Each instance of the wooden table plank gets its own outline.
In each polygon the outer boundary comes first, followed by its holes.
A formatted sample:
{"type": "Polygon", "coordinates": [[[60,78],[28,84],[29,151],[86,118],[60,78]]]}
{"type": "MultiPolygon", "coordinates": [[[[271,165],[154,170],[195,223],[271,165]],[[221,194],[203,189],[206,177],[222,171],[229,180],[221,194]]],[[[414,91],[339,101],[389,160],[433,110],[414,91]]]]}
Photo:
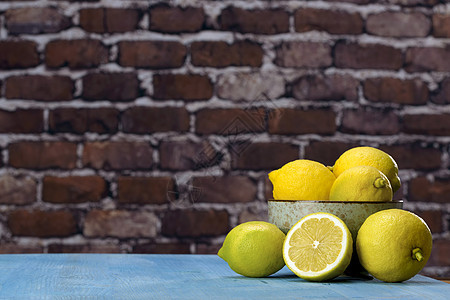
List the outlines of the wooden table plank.
{"type": "Polygon", "coordinates": [[[408,281],[401,283],[386,283],[375,280],[364,280],[345,277],[340,277],[328,283],[314,283],[305,281],[297,277],[286,268],[267,278],[247,278],[234,273],[223,260],[214,255],[145,255],[113,254],[20,254],[18,255],[0,255],[0,299],[52,299],[56,298],[79,299],[248,299],[256,298],[261,299],[277,298],[290,299],[330,298],[334,299],[351,298],[378,299],[392,298],[415,299],[447,299],[450,294],[450,284],[419,275],[408,281]]]}

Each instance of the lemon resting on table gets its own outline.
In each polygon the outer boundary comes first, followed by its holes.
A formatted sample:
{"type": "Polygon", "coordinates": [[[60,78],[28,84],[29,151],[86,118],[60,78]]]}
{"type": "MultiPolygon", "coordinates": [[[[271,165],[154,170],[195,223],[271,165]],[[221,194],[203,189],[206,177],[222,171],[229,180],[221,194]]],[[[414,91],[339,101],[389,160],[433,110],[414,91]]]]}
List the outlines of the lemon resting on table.
{"type": "Polygon", "coordinates": [[[429,228],[422,218],[412,213],[401,209],[390,209],[377,212],[368,217],[359,230],[356,239],[356,247],[361,265],[371,274],[378,279],[387,282],[399,282],[407,280],[411,278],[419,272],[425,265],[430,257],[432,246],[432,236],[429,228]]]}
{"type": "Polygon", "coordinates": [[[283,258],[288,268],[294,273],[301,278],[310,281],[324,281],[332,279],[342,274],[349,264],[351,260],[353,249],[353,243],[352,236],[345,223],[340,219],[334,215],[327,213],[320,212],[307,215],[304,217],[291,228],[287,234],[283,246],[283,258]]]}
{"type": "Polygon", "coordinates": [[[286,235],[276,226],[270,223],[261,221],[250,221],[239,225],[233,228],[227,235],[222,246],[218,252],[218,256],[225,260],[233,271],[239,274],[249,277],[265,277],[277,272],[285,265],[282,254],[282,246],[286,235]]]}

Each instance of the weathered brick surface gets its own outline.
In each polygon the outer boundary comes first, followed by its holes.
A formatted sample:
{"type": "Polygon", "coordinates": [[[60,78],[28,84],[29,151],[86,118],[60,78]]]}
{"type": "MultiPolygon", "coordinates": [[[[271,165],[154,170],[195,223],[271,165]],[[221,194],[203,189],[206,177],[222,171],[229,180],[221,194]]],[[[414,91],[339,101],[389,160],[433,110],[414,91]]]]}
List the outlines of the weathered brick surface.
{"type": "Polygon", "coordinates": [[[157,233],[157,227],[158,219],[152,212],[140,211],[112,210],[92,210],[87,215],[84,222],[83,230],[83,234],[88,237],[106,237],[129,238],[136,238],[155,237],[157,233]]]}
{"type": "Polygon", "coordinates": [[[364,83],[364,96],[369,100],[376,102],[387,102],[411,105],[422,105],[427,103],[429,97],[429,93],[427,85],[419,79],[404,80],[393,78],[383,77],[385,78],[373,78],[367,79],[364,83]]]}
{"type": "Polygon", "coordinates": [[[36,181],[29,177],[17,177],[6,174],[0,177],[0,204],[13,204],[20,205],[33,203],[36,199],[36,181]]]}
{"type": "Polygon", "coordinates": [[[450,36],[450,14],[434,14],[432,17],[433,32],[433,36],[441,38],[449,38],[450,36]]]}
{"type": "Polygon", "coordinates": [[[314,141],[305,147],[305,154],[303,158],[317,161],[325,165],[329,166],[333,166],[335,162],[339,157],[343,153],[349,149],[358,146],[356,143],[333,142],[321,141],[314,141]]]}
{"type": "Polygon", "coordinates": [[[390,154],[394,158],[398,165],[400,169],[425,170],[430,170],[437,169],[441,166],[442,162],[442,155],[441,150],[428,146],[428,147],[415,143],[411,144],[407,144],[388,146],[382,145],[378,148],[390,154]]]}
{"type": "Polygon", "coordinates": [[[171,99],[192,101],[197,100],[207,100],[212,97],[213,91],[213,85],[209,77],[207,76],[195,74],[158,74],[153,76],[153,81],[154,89],[153,98],[160,100],[167,100],[171,99]]]}
{"type": "Polygon", "coordinates": [[[149,30],[154,31],[169,33],[196,32],[204,27],[205,19],[205,14],[202,8],[192,7],[172,7],[164,4],[162,5],[155,5],[149,9],[149,30]]]}
{"type": "Polygon", "coordinates": [[[384,135],[390,135],[399,133],[401,127],[399,117],[393,110],[387,109],[383,110],[377,109],[348,109],[343,112],[342,123],[340,129],[343,132],[355,134],[384,135]]]}
{"type": "Polygon", "coordinates": [[[7,41],[0,41],[0,52],[2,55],[0,58],[0,69],[25,68],[33,67],[38,65],[40,61],[39,56],[37,50],[37,46],[35,42],[25,40],[23,41],[7,41]]]}
{"type": "Polygon", "coordinates": [[[181,67],[184,63],[187,53],[186,47],[179,42],[165,41],[123,41],[118,44],[119,50],[119,57],[118,61],[120,65],[127,67],[147,68],[156,69],[176,68],[181,67]]]}
{"type": "Polygon", "coordinates": [[[118,182],[118,202],[122,204],[163,204],[168,203],[174,200],[176,195],[175,188],[175,181],[170,177],[133,177],[127,176],[125,177],[119,177],[118,182]]]}
{"type": "Polygon", "coordinates": [[[145,244],[140,244],[133,246],[132,253],[143,254],[190,254],[190,244],[184,243],[149,243],[145,244]]]}
{"type": "Polygon", "coordinates": [[[9,160],[9,165],[16,168],[40,169],[39,170],[52,168],[61,169],[71,169],[75,168],[77,155],[76,152],[76,143],[59,141],[57,142],[21,142],[13,143],[8,146],[9,160]]]}
{"type": "Polygon", "coordinates": [[[153,166],[152,148],[148,143],[144,142],[85,142],[82,158],[83,165],[87,167],[91,167],[95,169],[117,170],[128,169],[149,169],[153,166]]]}
{"type": "Polygon", "coordinates": [[[69,77],[65,76],[22,75],[17,76],[12,76],[5,79],[5,97],[9,99],[19,99],[43,101],[64,101],[73,99],[74,83],[69,77]]]}
{"type": "Polygon", "coordinates": [[[363,19],[359,13],[350,13],[343,11],[337,11],[324,9],[308,8],[301,8],[295,12],[294,16],[295,24],[295,30],[298,32],[305,32],[314,30],[321,31],[325,31],[332,34],[361,34],[363,31],[363,19]]]}
{"type": "Polygon", "coordinates": [[[317,68],[329,67],[332,63],[331,49],[330,45],[323,43],[301,42],[285,42],[276,48],[276,56],[275,63],[280,66],[285,67],[317,68]]]}
{"type": "Polygon", "coordinates": [[[287,12],[281,9],[255,10],[247,10],[231,6],[224,9],[219,17],[220,28],[223,30],[240,32],[245,33],[268,34],[274,34],[288,32],[289,28],[289,16],[287,12]]]}
{"type": "Polygon", "coordinates": [[[28,254],[39,253],[43,253],[44,250],[42,246],[34,246],[22,245],[11,243],[2,243],[0,246],[0,254],[28,254]]]}
{"type": "Polygon", "coordinates": [[[161,231],[163,235],[179,237],[193,237],[216,236],[225,234],[230,230],[229,219],[229,214],[224,210],[200,210],[191,209],[187,210],[175,210],[166,212],[162,220],[162,226],[161,231]]]}
{"type": "Polygon", "coordinates": [[[443,48],[431,47],[418,47],[416,48],[410,48],[406,51],[405,60],[405,69],[409,72],[422,72],[431,71],[446,72],[450,71],[450,47],[443,48]]]}
{"type": "Polygon", "coordinates": [[[81,134],[86,132],[107,133],[112,133],[117,132],[119,120],[119,111],[111,108],[89,109],[63,108],[51,110],[49,114],[49,132],[65,132],[81,134]]]}
{"type": "Polygon", "coordinates": [[[305,75],[295,80],[292,85],[292,93],[294,97],[299,100],[332,100],[330,101],[343,100],[356,101],[358,98],[358,91],[359,81],[351,76],[345,75],[305,75]]]}
{"type": "Polygon", "coordinates": [[[134,107],[127,110],[122,114],[122,128],[123,132],[140,133],[167,132],[168,131],[185,132],[189,130],[189,114],[185,108],[181,107],[134,107]]]}
{"type": "Polygon", "coordinates": [[[223,245],[217,245],[205,244],[201,243],[203,244],[198,244],[196,248],[196,254],[212,254],[216,255],[221,247],[223,245]]]}
{"type": "Polygon", "coordinates": [[[42,200],[46,202],[55,203],[71,203],[94,202],[100,201],[106,194],[106,188],[107,188],[105,180],[101,177],[97,176],[78,176],[62,177],[46,176],[43,180],[42,200]]]}
{"type": "Polygon", "coordinates": [[[217,42],[206,41],[202,42],[194,42],[191,46],[192,64],[198,66],[220,67],[235,66],[245,66],[258,67],[262,65],[263,49],[259,44],[247,41],[239,41],[232,44],[229,44],[225,42],[217,42]]]}
{"type": "Polygon", "coordinates": [[[445,78],[440,84],[440,89],[431,99],[432,102],[439,104],[446,104],[450,103],[450,78],[445,78]]]}
{"type": "Polygon", "coordinates": [[[431,23],[429,18],[425,14],[417,12],[413,13],[393,12],[388,11],[369,15],[366,22],[366,26],[368,33],[381,36],[398,37],[424,37],[428,35],[431,27],[431,23]]]}
{"type": "Polygon", "coordinates": [[[397,70],[401,68],[403,63],[403,58],[401,50],[396,48],[379,44],[360,44],[343,42],[339,42],[335,47],[335,65],[340,68],[361,69],[378,69],[397,70]]]}
{"type": "Polygon", "coordinates": [[[257,192],[255,184],[252,180],[245,176],[228,176],[222,177],[207,176],[203,177],[195,177],[193,180],[192,185],[199,190],[199,196],[197,199],[198,202],[224,203],[245,202],[255,201],[257,192]]]}
{"type": "Polygon", "coordinates": [[[159,148],[160,162],[160,168],[170,170],[178,170],[201,169],[210,167],[215,165],[221,160],[221,155],[207,142],[198,143],[187,141],[169,141],[161,143],[159,148]]]}
{"type": "Polygon", "coordinates": [[[58,9],[50,7],[22,7],[20,8],[10,9],[6,11],[5,16],[6,26],[8,30],[9,34],[15,35],[22,34],[29,34],[52,33],[58,32],[67,28],[71,25],[70,18],[66,16],[58,9]]]}
{"type": "Polygon", "coordinates": [[[434,135],[441,136],[446,136],[450,135],[450,114],[442,113],[444,114],[407,114],[403,116],[403,126],[402,130],[407,133],[418,134],[434,135]]]}
{"type": "Polygon", "coordinates": [[[450,178],[435,178],[433,182],[424,177],[418,177],[413,179],[409,182],[408,199],[411,201],[417,201],[431,203],[431,202],[442,203],[448,203],[448,196],[450,192],[450,178]]]}
{"type": "Polygon", "coordinates": [[[99,245],[91,244],[78,244],[74,245],[72,244],[68,245],[62,244],[50,244],[48,247],[48,253],[121,253],[120,245],[111,245],[107,244],[103,245],[103,244],[99,245]]]}
{"type": "Polygon", "coordinates": [[[425,210],[423,211],[421,210],[413,212],[415,213],[419,216],[426,222],[430,229],[432,233],[441,233],[443,230],[443,212],[441,211],[425,210]]]}
{"type": "Polygon", "coordinates": [[[133,9],[111,8],[88,8],[80,10],[80,27],[89,32],[102,33],[119,33],[131,31],[137,29],[141,14],[139,10],[133,9]]]}
{"type": "Polygon", "coordinates": [[[426,266],[446,266],[450,265],[450,257],[448,254],[450,251],[450,241],[446,239],[436,239],[433,243],[433,247],[431,253],[429,261],[426,266]]]}
{"type": "Polygon", "coordinates": [[[139,96],[139,82],[136,74],[132,73],[89,73],[82,78],[83,89],[82,98],[86,100],[100,100],[123,101],[129,101],[133,100],[139,96]]]}
{"type": "Polygon", "coordinates": [[[0,133],[38,133],[43,131],[44,127],[44,115],[42,110],[38,109],[29,109],[25,110],[19,109],[15,111],[10,111],[0,110],[0,133]]]}
{"type": "Polygon", "coordinates": [[[336,130],[336,115],[331,109],[312,109],[308,110],[292,109],[279,109],[271,112],[271,117],[269,121],[268,128],[269,133],[274,134],[294,135],[314,133],[326,135],[333,134],[336,130]]]}
{"type": "Polygon", "coordinates": [[[246,141],[237,142],[230,145],[231,157],[231,164],[232,168],[237,169],[262,170],[271,170],[276,169],[288,162],[292,160],[298,159],[299,151],[297,146],[284,143],[252,143],[248,140],[246,141]],[[266,158],[270,157],[270,159],[266,158]]]}
{"type": "Polygon", "coordinates": [[[23,209],[13,211],[9,214],[7,223],[11,233],[17,236],[46,237],[66,237],[74,234],[78,232],[76,221],[74,215],[68,211],[51,211],[33,210],[31,211],[23,209]]]}
{"type": "Polygon", "coordinates": [[[48,67],[53,68],[57,68],[67,66],[75,69],[96,67],[108,61],[108,49],[98,40],[81,39],[83,40],[56,40],[48,43],[45,50],[45,62],[48,67]]]}
{"type": "Polygon", "coordinates": [[[256,133],[265,131],[266,125],[266,112],[262,109],[204,109],[196,113],[196,120],[195,127],[197,133],[202,134],[234,135],[242,133],[256,133]]]}

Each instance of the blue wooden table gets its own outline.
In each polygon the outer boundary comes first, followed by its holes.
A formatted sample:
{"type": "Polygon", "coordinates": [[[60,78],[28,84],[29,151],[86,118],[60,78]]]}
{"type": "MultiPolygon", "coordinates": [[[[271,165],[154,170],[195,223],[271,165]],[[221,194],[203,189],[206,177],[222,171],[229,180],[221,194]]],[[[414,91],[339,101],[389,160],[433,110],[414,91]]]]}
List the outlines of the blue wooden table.
{"type": "Polygon", "coordinates": [[[330,282],[324,283],[307,282],[297,277],[285,267],[277,273],[267,278],[248,278],[238,275],[231,270],[226,263],[215,255],[142,255],[120,254],[21,254],[17,255],[0,255],[0,299],[301,299],[328,298],[341,299],[350,298],[373,299],[397,298],[410,299],[450,299],[450,285],[424,276],[417,276],[410,280],[402,283],[384,283],[377,280],[365,280],[340,277],[330,282]]]}

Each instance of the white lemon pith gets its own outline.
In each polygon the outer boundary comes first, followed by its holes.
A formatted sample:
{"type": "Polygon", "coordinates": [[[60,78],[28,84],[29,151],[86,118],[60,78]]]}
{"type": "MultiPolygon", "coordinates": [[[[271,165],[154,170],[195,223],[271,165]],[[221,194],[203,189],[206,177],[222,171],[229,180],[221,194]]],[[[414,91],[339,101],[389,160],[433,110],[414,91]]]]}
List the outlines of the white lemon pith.
{"type": "Polygon", "coordinates": [[[344,222],[332,214],[320,212],[308,215],[303,218],[290,229],[283,244],[283,257],[288,268],[301,278],[312,281],[323,281],[332,279],[342,274],[349,264],[352,256],[352,236],[344,222]]]}
{"type": "Polygon", "coordinates": [[[426,223],[418,216],[410,212],[399,209],[391,209],[378,212],[368,217],[359,230],[356,241],[356,248],[361,265],[371,274],[378,279],[387,282],[398,282],[408,280],[419,272],[425,265],[431,253],[432,243],[432,235],[426,223]]]}
{"type": "Polygon", "coordinates": [[[381,171],[389,180],[394,193],[400,188],[401,182],[398,173],[398,167],[396,162],[390,155],[383,151],[372,147],[354,147],[344,152],[336,161],[332,169],[335,176],[338,177],[346,170],[358,166],[371,166],[381,171]]]}
{"type": "Polygon", "coordinates": [[[382,172],[375,168],[370,166],[357,166],[343,171],[335,181],[330,191],[330,200],[335,201],[355,201],[378,202],[387,202],[392,201],[393,193],[390,182],[386,176],[382,172]]]}
{"type": "Polygon", "coordinates": [[[335,177],[331,171],[322,164],[311,160],[300,159],[300,160],[291,161],[280,168],[269,173],[269,178],[273,185],[273,198],[276,200],[328,200],[329,196],[329,192],[334,181],[335,177]]]}
{"type": "Polygon", "coordinates": [[[266,277],[280,270],[285,265],[282,255],[282,248],[285,235],[280,229],[271,223],[259,221],[253,221],[242,223],[231,230],[226,237],[222,247],[218,252],[218,256],[225,260],[233,271],[239,274],[249,277],[266,277]]]}

